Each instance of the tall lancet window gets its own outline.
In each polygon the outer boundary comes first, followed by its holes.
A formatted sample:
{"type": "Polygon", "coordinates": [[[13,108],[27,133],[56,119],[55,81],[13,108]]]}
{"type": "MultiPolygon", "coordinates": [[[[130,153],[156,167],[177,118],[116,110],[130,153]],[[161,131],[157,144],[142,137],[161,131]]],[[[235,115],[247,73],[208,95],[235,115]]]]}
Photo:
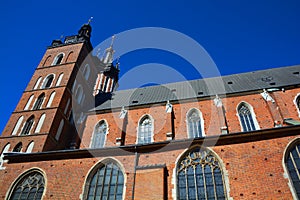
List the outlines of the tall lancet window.
{"type": "Polygon", "coordinates": [[[226,200],[226,190],[224,182],[224,177],[219,161],[213,153],[208,150],[197,147],[185,153],[180,160],[177,165],[177,199],[182,200],[191,199],[195,200],[222,199],[226,200]]]}
{"type": "Polygon", "coordinates": [[[293,144],[288,148],[290,149],[286,151],[285,160],[285,164],[289,174],[290,181],[292,184],[294,194],[296,195],[299,200],[300,198],[300,143],[298,139],[298,142],[293,144]]]}
{"type": "Polygon", "coordinates": [[[252,110],[250,106],[243,102],[238,107],[238,114],[240,121],[242,129],[244,132],[256,130],[257,128],[256,124],[257,124],[255,117],[253,115],[252,110]]]}
{"type": "Polygon", "coordinates": [[[202,123],[201,114],[199,110],[194,108],[189,111],[187,115],[188,133],[188,137],[191,138],[195,138],[204,136],[204,135],[202,131],[202,123]]]}
{"type": "Polygon", "coordinates": [[[58,55],[57,55],[54,60],[52,64],[53,65],[57,65],[61,64],[64,54],[62,53],[58,55]]]}
{"type": "Polygon", "coordinates": [[[35,103],[33,107],[33,111],[34,110],[40,109],[44,100],[45,96],[45,95],[43,92],[38,98],[35,103]]]}
{"type": "Polygon", "coordinates": [[[140,120],[138,130],[138,138],[137,143],[139,144],[143,144],[152,142],[153,138],[153,124],[151,119],[150,116],[146,115],[140,120]]]}
{"type": "Polygon", "coordinates": [[[33,125],[34,121],[34,116],[31,116],[25,123],[25,124],[20,135],[26,135],[30,134],[30,131],[33,125]]]}
{"type": "Polygon", "coordinates": [[[92,143],[91,148],[103,148],[105,145],[107,133],[107,129],[108,129],[106,122],[103,120],[101,120],[95,127],[93,135],[92,143]]]}

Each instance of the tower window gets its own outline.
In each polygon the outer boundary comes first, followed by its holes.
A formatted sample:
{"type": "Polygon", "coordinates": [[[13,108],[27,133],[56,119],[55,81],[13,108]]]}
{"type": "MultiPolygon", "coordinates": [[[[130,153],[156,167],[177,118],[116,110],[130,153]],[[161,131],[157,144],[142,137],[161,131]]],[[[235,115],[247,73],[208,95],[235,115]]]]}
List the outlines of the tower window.
{"type": "Polygon", "coordinates": [[[243,102],[238,107],[238,114],[240,121],[242,129],[244,132],[256,130],[257,129],[256,126],[257,123],[256,120],[251,111],[252,110],[250,106],[247,104],[243,102]]]}
{"type": "Polygon", "coordinates": [[[45,78],[42,86],[41,89],[46,89],[50,87],[51,87],[54,77],[54,76],[55,75],[51,74],[49,75],[45,78]]]}
{"type": "Polygon", "coordinates": [[[139,144],[143,144],[152,142],[153,136],[153,126],[151,118],[147,115],[140,120],[138,130],[138,138],[137,143],[139,144]]]}
{"type": "Polygon", "coordinates": [[[193,138],[202,137],[203,136],[202,129],[202,123],[201,114],[199,110],[194,108],[190,110],[187,115],[187,120],[188,132],[188,136],[189,138],[193,138]]]}
{"type": "Polygon", "coordinates": [[[35,103],[33,107],[33,110],[37,110],[40,109],[43,103],[45,96],[45,95],[43,92],[38,98],[35,103]]]}
{"type": "Polygon", "coordinates": [[[92,143],[91,148],[103,148],[105,144],[106,141],[107,131],[108,128],[106,122],[103,120],[101,120],[95,127],[93,135],[92,143]]]}
{"type": "Polygon", "coordinates": [[[61,64],[62,60],[64,56],[64,54],[62,53],[58,55],[57,55],[54,60],[52,64],[53,65],[57,65],[61,64]]]}
{"type": "Polygon", "coordinates": [[[75,93],[75,98],[78,104],[80,104],[83,96],[83,90],[81,85],[78,85],[78,87],[75,93]]]}
{"type": "Polygon", "coordinates": [[[45,181],[43,176],[40,172],[36,171],[35,171],[23,176],[21,176],[21,179],[17,181],[17,182],[13,188],[12,193],[11,191],[8,199],[11,200],[16,200],[20,199],[29,200],[41,200],[44,190],[45,185],[45,181]]]}
{"type": "Polygon", "coordinates": [[[177,197],[179,200],[192,199],[226,199],[226,193],[223,174],[218,160],[213,154],[213,153],[206,149],[201,149],[197,147],[187,153],[182,157],[177,166],[177,197]]]}
{"type": "Polygon", "coordinates": [[[109,161],[105,163],[101,163],[100,166],[89,175],[88,180],[85,187],[85,198],[83,199],[91,200],[100,199],[121,200],[123,199],[124,177],[123,173],[116,163],[112,162],[114,161],[109,161]]]}
{"type": "Polygon", "coordinates": [[[83,75],[86,80],[88,80],[90,73],[90,68],[88,64],[86,64],[83,71],[83,75]]]}
{"type": "Polygon", "coordinates": [[[20,135],[26,135],[30,134],[30,131],[33,125],[34,121],[34,116],[31,116],[25,123],[25,124],[20,135]]]}
{"type": "Polygon", "coordinates": [[[285,159],[285,164],[289,174],[290,181],[292,182],[292,187],[293,185],[294,192],[298,198],[299,200],[300,196],[300,155],[300,146],[299,139],[295,146],[295,144],[291,146],[292,148],[286,152],[285,159]]]}
{"type": "Polygon", "coordinates": [[[13,152],[21,152],[23,147],[22,142],[20,142],[14,147],[13,152]]]}

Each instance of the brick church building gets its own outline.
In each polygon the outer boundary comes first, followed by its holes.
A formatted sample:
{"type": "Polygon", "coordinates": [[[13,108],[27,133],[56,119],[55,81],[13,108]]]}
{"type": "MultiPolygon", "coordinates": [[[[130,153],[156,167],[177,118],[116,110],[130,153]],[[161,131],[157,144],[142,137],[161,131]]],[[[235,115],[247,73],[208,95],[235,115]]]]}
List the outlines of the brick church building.
{"type": "Polygon", "coordinates": [[[113,46],[108,47],[103,59],[92,55],[91,28],[90,24],[84,24],[76,35],[66,37],[63,41],[55,39],[47,49],[1,135],[0,140],[0,199],[78,199],[85,200],[108,199],[198,199],[300,199],[300,66],[293,66],[205,79],[117,91],[119,69],[118,64],[113,62],[113,46]],[[223,93],[213,89],[220,85],[224,86],[223,93]]]}

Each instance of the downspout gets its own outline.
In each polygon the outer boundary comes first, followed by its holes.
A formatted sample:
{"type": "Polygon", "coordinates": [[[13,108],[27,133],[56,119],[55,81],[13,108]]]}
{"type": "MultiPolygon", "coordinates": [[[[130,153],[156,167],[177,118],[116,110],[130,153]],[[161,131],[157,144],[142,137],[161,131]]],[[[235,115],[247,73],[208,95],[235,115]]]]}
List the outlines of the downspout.
{"type": "Polygon", "coordinates": [[[134,192],[135,188],[136,176],[136,171],[138,164],[138,157],[139,155],[137,150],[137,146],[135,146],[135,153],[134,168],[133,182],[132,187],[132,200],[134,200],[134,192]]]}

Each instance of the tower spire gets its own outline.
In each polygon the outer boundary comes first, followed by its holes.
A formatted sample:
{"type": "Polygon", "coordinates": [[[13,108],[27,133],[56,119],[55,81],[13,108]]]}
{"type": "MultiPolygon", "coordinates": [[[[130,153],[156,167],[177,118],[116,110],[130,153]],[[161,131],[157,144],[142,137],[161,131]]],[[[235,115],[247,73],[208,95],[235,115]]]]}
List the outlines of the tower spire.
{"type": "Polygon", "coordinates": [[[114,35],[113,34],[110,47],[107,48],[105,52],[106,52],[105,57],[103,62],[106,64],[112,63],[113,61],[113,56],[115,52],[115,50],[113,48],[114,41],[116,36],[114,35]]]}

